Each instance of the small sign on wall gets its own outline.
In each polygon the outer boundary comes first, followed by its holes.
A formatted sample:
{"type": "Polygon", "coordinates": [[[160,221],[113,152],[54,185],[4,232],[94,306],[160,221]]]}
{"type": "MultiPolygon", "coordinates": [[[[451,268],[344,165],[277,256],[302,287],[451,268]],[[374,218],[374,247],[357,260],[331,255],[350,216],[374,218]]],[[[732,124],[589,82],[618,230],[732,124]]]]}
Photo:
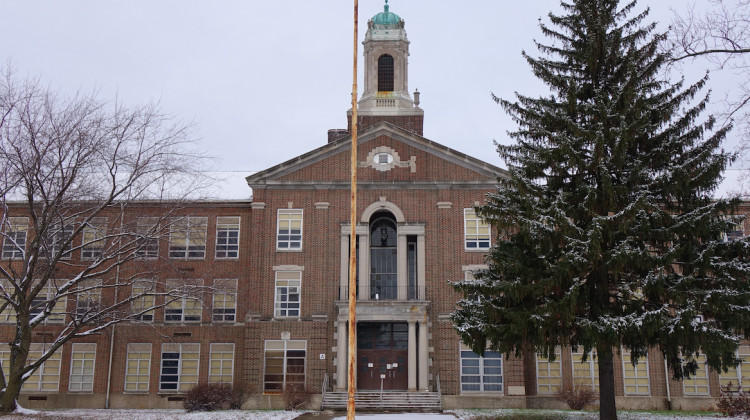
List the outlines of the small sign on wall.
{"type": "Polygon", "coordinates": [[[326,357],[324,353],[322,353],[319,355],[319,359],[321,360],[325,360],[326,357]]]}

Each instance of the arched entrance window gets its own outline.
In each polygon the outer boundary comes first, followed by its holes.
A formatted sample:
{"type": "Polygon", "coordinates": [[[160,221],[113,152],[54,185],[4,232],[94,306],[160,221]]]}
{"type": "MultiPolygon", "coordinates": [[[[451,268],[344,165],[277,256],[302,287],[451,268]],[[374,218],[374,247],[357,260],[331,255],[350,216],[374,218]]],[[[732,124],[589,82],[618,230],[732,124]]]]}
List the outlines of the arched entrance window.
{"type": "Polygon", "coordinates": [[[383,54],[378,59],[378,91],[383,91],[390,92],[394,90],[394,60],[392,56],[387,54],[383,54]]]}
{"type": "Polygon", "coordinates": [[[379,212],[373,215],[370,225],[370,298],[376,300],[388,300],[397,299],[398,293],[398,274],[397,229],[396,221],[390,213],[379,212]]]}

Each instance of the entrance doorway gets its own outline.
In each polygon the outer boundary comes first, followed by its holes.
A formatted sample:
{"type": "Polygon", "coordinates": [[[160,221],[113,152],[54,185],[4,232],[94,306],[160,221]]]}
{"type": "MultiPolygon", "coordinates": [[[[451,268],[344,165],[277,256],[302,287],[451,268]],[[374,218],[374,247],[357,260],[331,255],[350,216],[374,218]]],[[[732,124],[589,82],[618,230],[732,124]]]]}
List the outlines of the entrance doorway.
{"type": "Polygon", "coordinates": [[[380,390],[382,381],[382,390],[406,390],[408,386],[408,370],[407,366],[408,352],[408,323],[357,323],[357,353],[358,357],[357,370],[357,388],[363,390],[380,390]]]}

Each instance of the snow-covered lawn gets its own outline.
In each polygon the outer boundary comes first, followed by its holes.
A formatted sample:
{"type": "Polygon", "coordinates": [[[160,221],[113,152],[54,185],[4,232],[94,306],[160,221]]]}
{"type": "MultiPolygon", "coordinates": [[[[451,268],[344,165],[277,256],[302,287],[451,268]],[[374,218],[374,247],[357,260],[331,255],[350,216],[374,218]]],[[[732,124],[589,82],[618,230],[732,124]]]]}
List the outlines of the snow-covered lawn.
{"type": "MultiPolygon", "coordinates": [[[[188,413],[183,410],[139,410],[65,409],[63,410],[23,410],[19,413],[4,417],[2,419],[23,420],[37,419],[54,420],[197,420],[209,419],[216,420],[292,420],[304,412],[284,411],[238,410],[188,413]]],[[[432,413],[376,414],[358,413],[355,417],[367,420],[451,420],[456,418],[463,420],[499,418],[503,419],[524,418],[548,418],[558,420],[595,420],[599,417],[595,412],[544,410],[453,410],[442,414],[432,413]]],[[[693,420],[721,418],[727,420],[742,420],[739,418],[723,417],[717,414],[708,413],[704,415],[694,414],[682,414],[678,412],[663,412],[659,413],[647,412],[631,412],[619,411],[618,418],[624,420],[693,420]]],[[[335,414],[332,420],[346,420],[345,414],[335,414]]],[[[321,419],[330,417],[321,414],[321,419]]]]}
{"type": "MultiPolygon", "coordinates": [[[[494,410],[455,410],[449,411],[461,420],[482,419],[482,418],[491,419],[495,417],[503,419],[513,419],[514,417],[529,416],[529,418],[548,418],[558,420],[598,420],[598,414],[594,412],[578,411],[552,410],[539,410],[527,409],[523,410],[507,409],[498,409],[494,410]],[[540,417],[531,417],[535,414],[540,417]]],[[[742,420],[742,418],[736,417],[723,417],[722,415],[714,413],[699,414],[689,413],[682,413],[678,411],[668,412],[638,412],[618,411],[618,419],[623,420],[689,420],[712,419],[720,418],[726,420],[742,420]]]]}
{"type": "Polygon", "coordinates": [[[140,410],[134,409],[130,410],[80,409],[63,409],[59,410],[22,410],[22,414],[13,414],[2,419],[27,420],[31,419],[60,420],[155,420],[202,420],[206,419],[219,420],[291,420],[300,415],[302,412],[286,411],[234,410],[209,412],[194,412],[188,413],[183,410],[140,410]]]}

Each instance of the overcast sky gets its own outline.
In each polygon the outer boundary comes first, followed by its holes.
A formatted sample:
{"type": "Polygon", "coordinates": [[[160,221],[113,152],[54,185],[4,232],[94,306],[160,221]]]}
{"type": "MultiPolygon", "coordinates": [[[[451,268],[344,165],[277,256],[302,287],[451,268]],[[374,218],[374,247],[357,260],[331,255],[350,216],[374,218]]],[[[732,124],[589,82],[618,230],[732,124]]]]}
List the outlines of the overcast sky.
{"type": "MultiPolygon", "coordinates": [[[[128,105],[157,100],[163,110],[196,123],[196,133],[202,147],[218,158],[217,169],[250,173],[268,168],[326,143],[327,129],[345,128],[352,84],[353,0],[233,0],[66,0],[0,0],[0,58],[11,61],[20,76],[30,75],[63,92],[99,90],[102,100],[117,97],[128,105]]],[[[502,167],[492,141],[508,142],[506,131],[515,129],[512,122],[490,98],[490,92],[509,99],[515,90],[528,95],[544,93],[544,86],[534,78],[520,53],[523,49],[536,56],[533,39],[543,40],[537,22],[552,10],[559,11],[558,0],[509,1],[505,0],[390,0],[391,11],[404,18],[410,45],[409,90],[419,89],[425,116],[424,137],[502,167]]],[[[640,0],[639,8],[651,7],[651,18],[665,28],[673,16],[670,8],[683,11],[691,1],[640,0]]],[[[359,62],[367,20],[383,9],[384,0],[360,0],[359,62]]],[[[687,71],[690,82],[708,67],[700,62],[687,71]]],[[[699,10],[708,1],[696,0],[699,10]]]]}

